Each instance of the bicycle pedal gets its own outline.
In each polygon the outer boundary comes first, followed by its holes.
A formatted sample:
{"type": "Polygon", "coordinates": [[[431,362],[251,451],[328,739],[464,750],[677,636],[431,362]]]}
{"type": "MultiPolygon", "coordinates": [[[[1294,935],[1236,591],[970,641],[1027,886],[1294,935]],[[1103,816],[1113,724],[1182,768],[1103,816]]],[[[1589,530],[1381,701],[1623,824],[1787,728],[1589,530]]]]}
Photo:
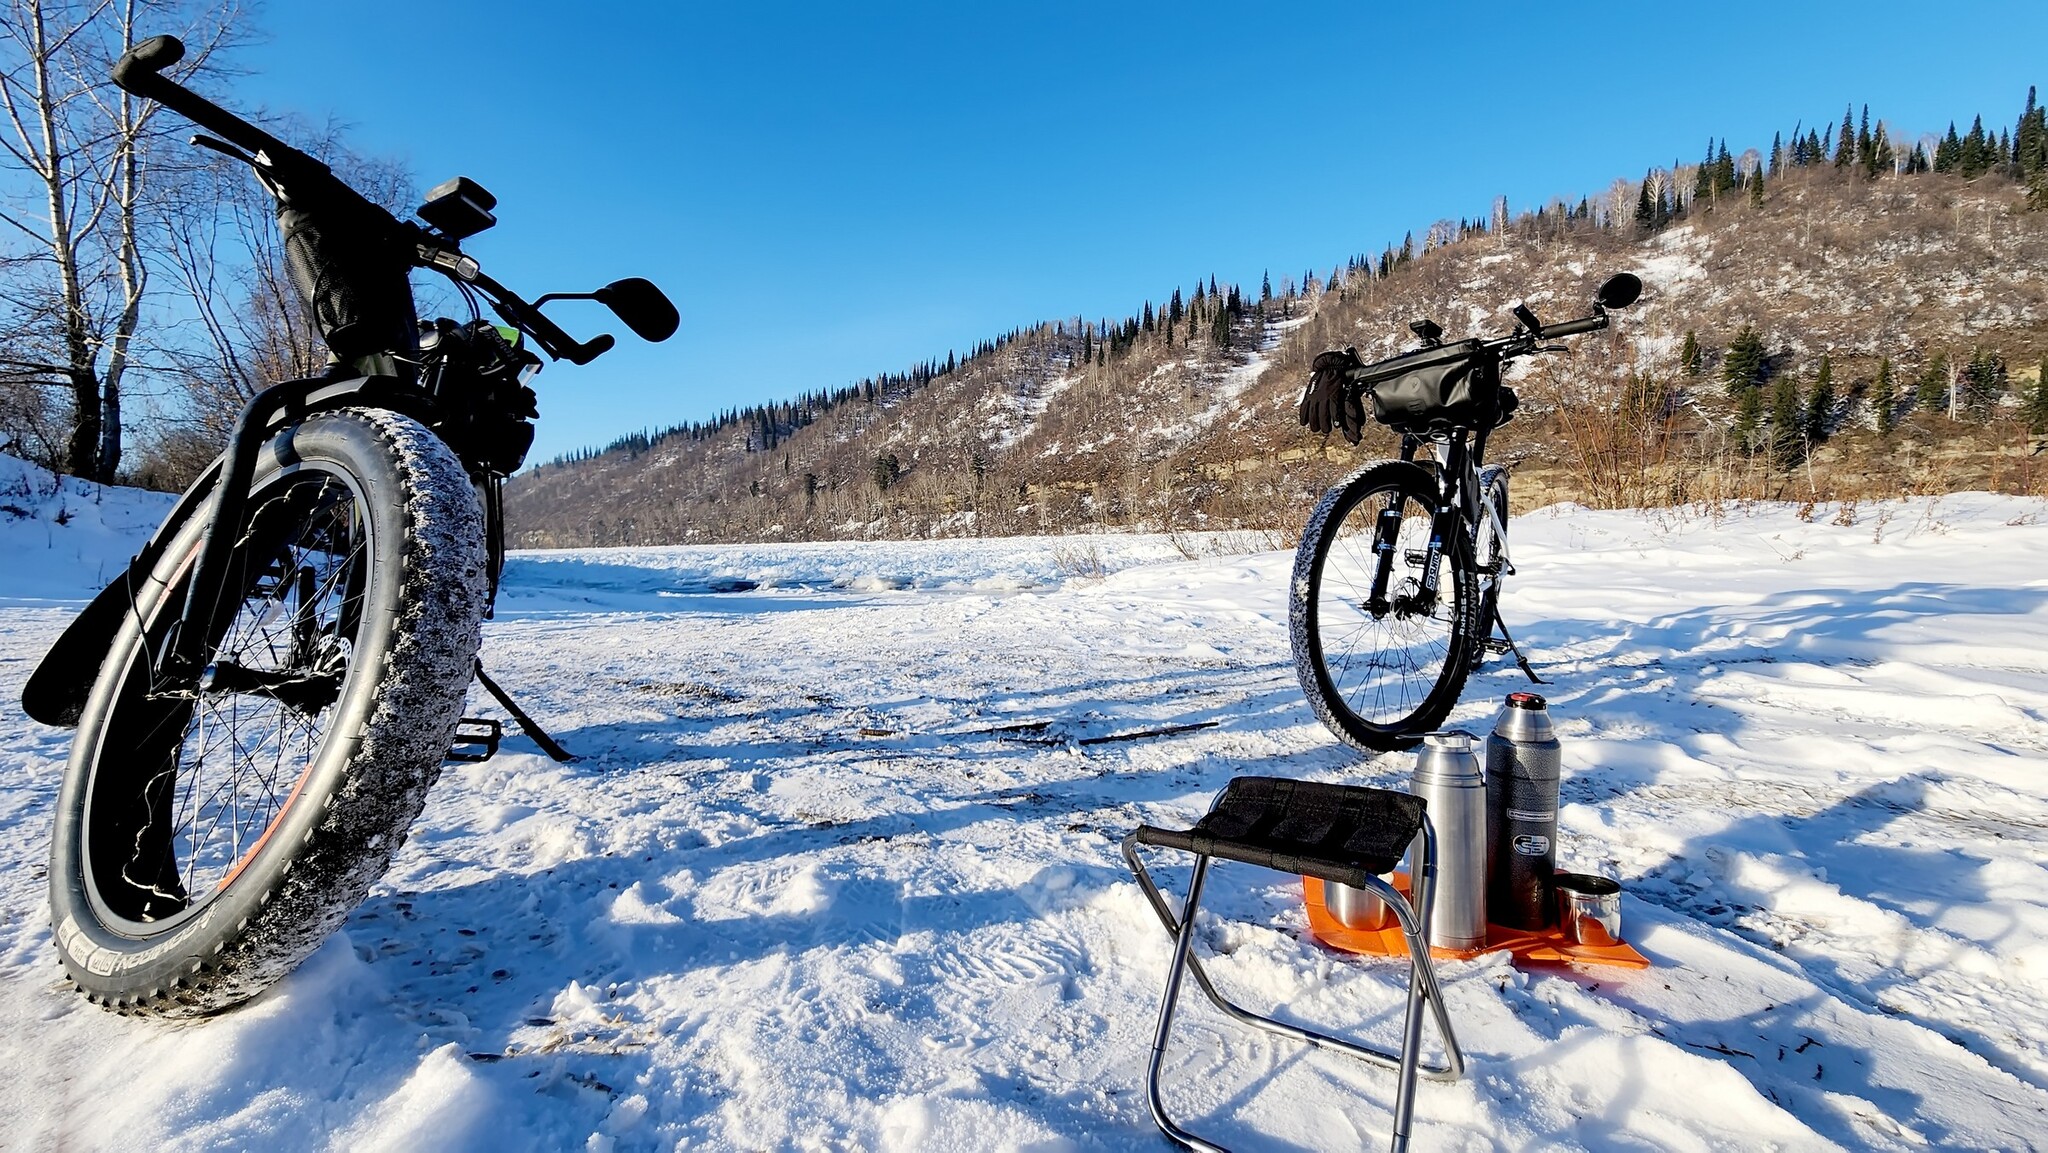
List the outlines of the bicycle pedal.
{"type": "Polygon", "coordinates": [[[1428,561],[1428,553],[1424,550],[1410,550],[1403,553],[1405,563],[1411,566],[1420,567],[1426,565],[1428,561]]]}
{"type": "Polygon", "coordinates": [[[1503,640],[1490,638],[1481,643],[1483,648],[1486,652],[1497,654],[1503,654],[1515,651],[1515,646],[1510,642],[1503,640]]]}
{"type": "Polygon", "coordinates": [[[499,720],[488,718],[465,718],[458,720],[452,744],[444,759],[458,762],[479,763],[491,759],[497,752],[504,733],[499,720]]]}

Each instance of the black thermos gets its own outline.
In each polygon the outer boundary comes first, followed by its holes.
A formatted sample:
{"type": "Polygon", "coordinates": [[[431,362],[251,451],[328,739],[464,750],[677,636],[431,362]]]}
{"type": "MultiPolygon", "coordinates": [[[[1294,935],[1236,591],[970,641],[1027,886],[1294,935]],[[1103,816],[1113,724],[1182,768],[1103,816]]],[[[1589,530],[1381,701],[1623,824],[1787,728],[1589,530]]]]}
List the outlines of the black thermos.
{"type": "Polygon", "coordinates": [[[1544,698],[1532,692],[1509,693],[1506,705],[1486,743],[1485,770],[1488,806],[1488,919],[1505,926],[1533,931],[1551,925],[1555,917],[1553,890],[1559,801],[1560,745],[1553,732],[1544,698]]]}

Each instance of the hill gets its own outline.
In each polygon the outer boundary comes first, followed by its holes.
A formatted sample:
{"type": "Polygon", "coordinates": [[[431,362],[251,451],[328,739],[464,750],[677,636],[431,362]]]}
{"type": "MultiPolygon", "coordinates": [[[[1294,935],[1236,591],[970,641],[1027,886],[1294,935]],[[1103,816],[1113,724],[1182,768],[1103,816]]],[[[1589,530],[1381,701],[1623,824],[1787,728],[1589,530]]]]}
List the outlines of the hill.
{"type": "Polygon", "coordinates": [[[1307,435],[1292,414],[1310,359],[1325,348],[1355,345],[1368,358],[1402,348],[1408,319],[1434,316],[1453,336],[1507,332],[1517,300],[1553,320],[1581,314],[1606,273],[1636,270],[1648,291],[1608,332],[1511,376],[1525,408],[1493,441],[1492,457],[1516,464],[1516,507],[1566,498],[1601,507],[1754,497],[1844,501],[1969,488],[2040,492],[2048,403],[2039,381],[2048,338],[2048,181],[2048,135],[2016,143],[1951,136],[1899,160],[1879,133],[1858,142],[1845,125],[1839,166],[1816,139],[1733,160],[1727,152],[1616,184],[1606,196],[1483,221],[1440,221],[1415,243],[1251,291],[1207,281],[1117,323],[1070,318],[1015,331],[961,359],[618,443],[531,469],[508,486],[511,540],[528,548],[704,541],[1000,535],[1097,529],[1296,528],[1316,495],[1360,460],[1393,453],[1394,437],[1375,429],[1358,448],[1307,435]]]}

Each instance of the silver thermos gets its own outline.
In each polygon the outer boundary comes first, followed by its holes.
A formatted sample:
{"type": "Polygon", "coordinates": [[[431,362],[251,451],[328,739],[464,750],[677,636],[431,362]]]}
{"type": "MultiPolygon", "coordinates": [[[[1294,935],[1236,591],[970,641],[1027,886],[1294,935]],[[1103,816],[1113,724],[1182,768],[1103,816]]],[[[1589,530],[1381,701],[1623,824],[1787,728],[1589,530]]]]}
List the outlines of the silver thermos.
{"type": "Polygon", "coordinates": [[[1552,925],[1555,913],[1553,892],[1559,800],[1560,745],[1554,734],[1544,698],[1534,693],[1511,692],[1486,746],[1486,791],[1490,835],[1486,866],[1489,879],[1488,908],[1495,923],[1528,931],[1552,925]]]}
{"type": "MultiPolygon", "coordinates": [[[[1426,801],[1426,812],[1436,839],[1436,872],[1433,908],[1429,917],[1428,944],[1454,950],[1478,949],[1485,946],[1487,919],[1486,893],[1487,835],[1486,786],[1470,732],[1448,731],[1426,735],[1416,762],[1412,792],[1426,801]]],[[[1420,860],[1420,852],[1411,852],[1411,871],[1420,860]]]]}

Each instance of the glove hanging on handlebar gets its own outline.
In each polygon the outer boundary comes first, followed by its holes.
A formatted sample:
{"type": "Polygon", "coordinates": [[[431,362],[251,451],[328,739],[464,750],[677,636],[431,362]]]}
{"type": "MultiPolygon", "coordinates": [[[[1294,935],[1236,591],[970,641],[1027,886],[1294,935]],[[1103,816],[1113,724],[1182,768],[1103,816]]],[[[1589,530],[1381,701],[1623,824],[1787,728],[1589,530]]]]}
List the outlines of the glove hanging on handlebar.
{"type": "Polygon", "coordinates": [[[1358,392],[1351,384],[1353,371],[1362,366],[1354,348],[1322,353],[1313,361],[1311,375],[1299,407],[1299,416],[1302,424],[1311,430],[1326,435],[1334,429],[1342,432],[1349,444],[1357,445],[1366,420],[1358,392]]]}

